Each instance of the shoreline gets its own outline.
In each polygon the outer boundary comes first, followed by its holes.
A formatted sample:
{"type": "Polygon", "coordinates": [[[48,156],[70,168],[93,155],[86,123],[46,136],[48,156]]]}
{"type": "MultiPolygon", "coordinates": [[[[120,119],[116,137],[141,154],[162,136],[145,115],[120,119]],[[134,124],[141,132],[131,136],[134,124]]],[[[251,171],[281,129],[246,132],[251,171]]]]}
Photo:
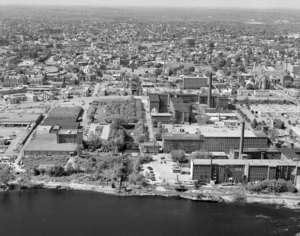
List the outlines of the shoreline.
{"type": "Polygon", "coordinates": [[[133,189],[130,191],[118,191],[118,189],[109,187],[89,184],[85,184],[62,182],[55,182],[36,181],[28,183],[16,183],[9,185],[7,191],[15,190],[38,189],[68,190],[83,191],[88,191],[123,197],[164,197],[171,198],[173,197],[192,201],[216,203],[243,203],[248,204],[248,203],[271,204],[275,205],[279,208],[283,207],[291,209],[300,209],[300,196],[292,195],[288,196],[283,194],[279,195],[271,194],[245,193],[237,194],[229,191],[224,194],[214,192],[214,189],[208,190],[189,190],[185,192],[179,192],[172,190],[166,190],[162,187],[158,186],[155,188],[147,189],[143,188],[133,189]]]}

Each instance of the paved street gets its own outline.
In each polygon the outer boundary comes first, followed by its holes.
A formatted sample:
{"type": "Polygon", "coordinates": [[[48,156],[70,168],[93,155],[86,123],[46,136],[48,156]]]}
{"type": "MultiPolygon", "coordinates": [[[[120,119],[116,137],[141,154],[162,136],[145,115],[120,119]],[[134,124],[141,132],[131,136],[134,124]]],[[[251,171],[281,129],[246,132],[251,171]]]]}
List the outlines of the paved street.
{"type": "Polygon", "coordinates": [[[141,100],[144,106],[145,112],[145,116],[149,132],[149,140],[150,142],[155,140],[154,134],[153,132],[151,116],[150,109],[148,101],[148,100],[147,96],[145,99],[145,97],[141,97],[141,100]]]}

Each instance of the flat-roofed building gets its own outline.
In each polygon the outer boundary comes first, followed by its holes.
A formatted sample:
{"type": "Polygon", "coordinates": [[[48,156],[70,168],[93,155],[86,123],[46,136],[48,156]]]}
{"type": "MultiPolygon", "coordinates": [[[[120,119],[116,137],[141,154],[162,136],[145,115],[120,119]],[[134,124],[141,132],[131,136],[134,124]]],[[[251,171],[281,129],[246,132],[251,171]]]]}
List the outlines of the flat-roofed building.
{"type": "Polygon", "coordinates": [[[0,86],[0,95],[6,95],[15,94],[22,93],[26,93],[27,89],[25,87],[21,87],[7,88],[1,88],[0,86]]]}
{"type": "Polygon", "coordinates": [[[169,94],[149,94],[150,110],[151,111],[152,111],[154,107],[158,113],[164,113],[168,112],[169,100],[169,94]]]}
{"type": "Polygon", "coordinates": [[[34,138],[25,149],[24,152],[25,155],[68,155],[73,153],[81,154],[81,146],[83,139],[83,132],[79,129],[79,124],[78,120],[81,115],[83,111],[81,107],[55,107],[48,115],[47,119],[43,123],[39,128],[34,138]]]}
{"type": "MultiPolygon", "coordinates": [[[[208,183],[211,179],[218,183],[229,182],[229,181],[240,182],[246,182],[261,181],[267,179],[276,179],[281,178],[286,180],[290,180],[294,178],[296,173],[295,171],[297,163],[293,161],[289,160],[244,160],[222,159],[191,159],[191,177],[193,180],[197,180],[203,183],[208,183]]],[[[299,175],[300,173],[299,169],[297,175],[299,175]]]]}
{"type": "Polygon", "coordinates": [[[26,101],[27,99],[26,94],[22,93],[17,94],[5,95],[4,98],[6,100],[12,104],[16,104],[21,102],[22,101],[26,101]]]}
{"type": "MultiPolygon", "coordinates": [[[[222,96],[218,94],[212,94],[211,99],[211,107],[214,108],[228,108],[229,100],[230,99],[226,96],[222,96]]],[[[199,103],[202,104],[207,104],[208,102],[208,94],[200,94],[199,97],[199,103]]]]}
{"type": "Polygon", "coordinates": [[[4,78],[4,87],[16,87],[22,85],[26,85],[27,83],[27,77],[24,75],[10,75],[4,78]]]}
{"type": "Polygon", "coordinates": [[[46,91],[50,92],[54,90],[54,86],[52,85],[39,85],[37,86],[32,86],[27,88],[27,91],[34,92],[42,92],[46,91]]]}
{"type": "MultiPolygon", "coordinates": [[[[165,134],[162,136],[163,142],[163,148],[164,152],[169,152],[173,150],[181,149],[187,151],[185,152],[204,151],[202,150],[211,151],[225,152],[228,153],[232,149],[238,149],[240,142],[240,130],[229,130],[231,129],[220,130],[216,129],[206,130],[202,129],[200,134],[165,134]]],[[[268,148],[268,137],[262,132],[253,132],[246,129],[244,140],[244,148],[268,148]]]]}
{"type": "MultiPolygon", "coordinates": [[[[175,93],[169,92],[164,94],[162,93],[150,93],[148,94],[150,103],[150,109],[156,108],[159,113],[164,113],[168,112],[168,108],[171,102],[172,98],[178,98],[182,99],[182,102],[187,104],[192,103],[208,104],[208,94],[206,93],[175,93]]],[[[218,94],[212,94],[211,99],[211,108],[223,108],[227,109],[228,108],[229,100],[228,96],[226,96],[218,94]]]]}
{"type": "Polygon", "coordinates": [[[61,127],[61,129],[68,129],[66,130],[78,129],[80,124],[78,121],[79,117],[82,115],[83,109],[80,107],[54,107],[45,120],[42,125],[45,126],[57,126],[57,125],[61,127]]]}
{"type": "Polygon", "coordinates": [[[38,100],[38,99],[37,95],[29,93],[26,93],[25,95],[28,101],[33,102],[37,102],[38,100]]]}
{"type": "Polygon", "coordinates": [[[57,134],[53,133],[46,133],[40,132],[42,133],[37,133],[33,139],[31,141],[26,147],[24,151],[24,155],[38,155],[36,156],[43,155],[69,155],[73,153],[81,154],[80,144],[76,143],[57,143],[57,134]]]}
{"type": "Polygon", "coordinates": [[[81,96],[86,97],[88,97],[90,92],[90,88],[88,87],[84,87],[80,92],[81,96]]]}
{"type": "Polygon", "coordinates": [[[200,89],[202,87],[208,87],[208,78],[206,77],[184,77],[183,80],[183,89],[200,89]]]}
{"type": "Polygon", "coordinates": [[[42,94],[42,98],[46,100],[49,100],[50,101],[55,99],[55,95],[51,92],[47,91],[44,91],[42,94]]]}
{"type": "Polygon", "coordinates": [[[0,126],[26,126],[30,125],[34,123],[40,123],[43,118],[42,114],[34,113],[24,113],[26,112],[21,113],[3,112],[5,113],[0,113],[0,126]]]}
{"type": "Polygon", "coordinates": [[[149,94],[150,110],[152,113],[153,109],[158,113],[159,111],[159,98],[157,94],[149,94]]]}
{"type": "Polygon", "coordinates": [[[185,103],[198,103],[199,101],[199,94],[173,94],[174,97],[182,99],[182,102],[185,103]]]}
{"type": "Polygon", "coordinates": [[[284,114],[289,116],[293,116],[295,115],[299,116],[300,114],[300,109],[298,106],[294,105],[290,105],[272,104],[259,104],[255,105],[251,105],[251,107],[250,109],[259,115],[263,117],[265,117],[268,115],[270,115],[276,117],[280,117],[284,114]]]}
{"type": "Polygon", "coordinates": [[[82,130],[75,129],[73,130],[60,129],[57,134],[57,143],[76,143],[81,144],[83,140],[83,134],[82,130]]]}
{"type": "MultiPolygon", "coordinates": [[[[244,148],[243,153],[247,158],[248,159],[267,159],[271,160],[275,159],[280,160],[282,157],[282,151],[279,150],[275,148],[244,148]]],[[[229,154],[231,159],[238,159],[242,157],[239,154],[239,150],[237,149],[232,149],[229,154]]]]}
{"type": "Polygon", "coordinates": [[[145,153],[159,153],[160,148],[159,144],[151,142],[146,142],[148,143],[143,143],[141,146],[141,151],[145,153]]]}
{"type": "Polygon", "coordinates": [[[171,113],[151,113],[152,121],[155,120],[158,122],[161,122],[163,124],[168,124],[172,123],[171,119],[172,115],[171,113]]]}
{"type": "Polygon", "coordinates": [[[191,104],[187,103],[184,103],[181,97],[172,97],[170,103],[170,108],[172,112],[176,123],[179,123],[190,122],[191,104]]]}

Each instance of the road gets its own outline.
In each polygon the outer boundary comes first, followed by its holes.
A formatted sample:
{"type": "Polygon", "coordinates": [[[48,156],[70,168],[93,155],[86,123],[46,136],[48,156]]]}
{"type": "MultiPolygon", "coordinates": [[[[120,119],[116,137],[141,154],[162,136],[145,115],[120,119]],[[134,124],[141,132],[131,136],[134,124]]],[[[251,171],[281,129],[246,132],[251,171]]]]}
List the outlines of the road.
{"type": "Polygon", "coordinates": [[[283,91],[281,90],[278,91],[280,92],[284,95],[285,99],[286,97],[288,101],[289,100],[295,102],[295,103],[298,107],[298,99],[287,94],[286,90],[283,91]]]}
{"type": "Polygon", "coordinates": [[[145,116],[149,132],[149,141],[152,142],[150,141],[155,141],[155,137],[154,135],[151,117],[150,109],[148,99],[148,97],[134,97],[136,98],[140,98],[144,106],[145,112],[145,116]]]}

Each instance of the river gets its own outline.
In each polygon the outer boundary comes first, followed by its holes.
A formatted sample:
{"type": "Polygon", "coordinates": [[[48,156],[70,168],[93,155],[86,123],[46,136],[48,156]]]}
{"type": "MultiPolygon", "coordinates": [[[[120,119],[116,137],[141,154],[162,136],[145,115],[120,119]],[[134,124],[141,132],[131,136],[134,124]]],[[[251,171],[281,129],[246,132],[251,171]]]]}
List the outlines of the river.
{"type": "Polygon", "coordinates": [[[154,236],[197,235],[201,236],[228,235],[258,236],[263,235],[294,235],[300,231],[300,211],[281,209],[273,205],[245,204],[239,203],[235,204],[205,203],[179,199],[158,197],[120,197],[91,192],[47,190],[31,190],[27,191],[16,191],[0,193],[0,236],[61,236],[82,236],[97,235],[112,236],[116,235],[133,236],[154,236]]]}

